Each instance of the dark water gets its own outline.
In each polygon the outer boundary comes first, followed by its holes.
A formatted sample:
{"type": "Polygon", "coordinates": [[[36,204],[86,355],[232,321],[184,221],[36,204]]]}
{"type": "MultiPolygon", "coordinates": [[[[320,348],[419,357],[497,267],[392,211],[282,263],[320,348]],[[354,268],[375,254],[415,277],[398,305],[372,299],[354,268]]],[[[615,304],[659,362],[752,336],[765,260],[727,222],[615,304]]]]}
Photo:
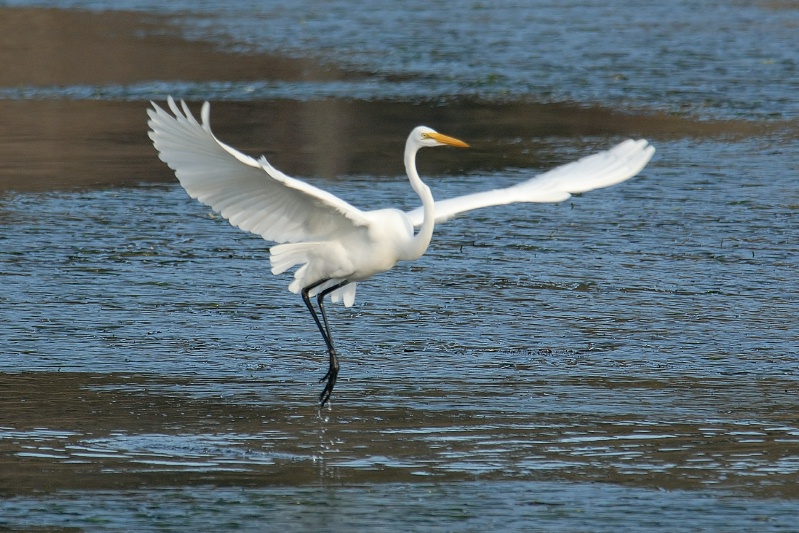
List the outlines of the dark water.
{"type": "MultiPolygon", "coordinates": [[[[268,243],[233,229],[171,184],[29,194],[7,192],[0,200],[0,397],[0,527],[105,530],[345,530],[788,531],[795,528],[799,481],[799,325],[797,147],[795,129],[777,128],[762,136],[652,137],[659,153],[639,178],[556,205],[518,205],[481,211],[440,225],[425,257],[360,285],[355,308],[329,308],[344,367],[329,410],[315,405],[326,363],[322,341],[299,298],[285,290],[291,277],[268,274],[268,243]]],[[[348,98],[413,98],[431,91],[474,94],[476,84],[501,117],[506,96],[583,102],[754,121],[796,119],[796,61],[785,44],[799,14],[790,3],[718,3],[699,11],[682,2],[669,9],[613,10],[603,4],[451,7],[419,5],[415,23],[392,25],[396,8],[348,10],[346,1],[296,11],[293,6],[234,4],[224,11],[187,15],[187,31],[306,56],[314,49],[327,60],[377,72],[371,81],[336,86],[348,98]],[[305,30],[288,40],[294,21],[305,30]]],[[[314,182],[363,208],[417,205],[399,168],[395,178],[356,175],[314,182]]],[[[238,100],[272,98],[274,85],[244,84],[145,84],[120,90],[119,98],[148,98],[181,87],[197,96],[238,100]]],[[[543,169],[510,168],[431,177],[434,195],[441,198],[515,182],[543,169]]],[[[617,136],[535,138],[535,148],[559,163],[611,145],[617,136]]],[[[291,93],[296,84],[276,91],[303,99],[325,95],[332,85],[307,83],[308,92],[291,93]]],[[[53,97],[76,88],[31,88],[26,98],[53,97]]],[[[510,148],[531,139],[502,139],[510,148]]]]}

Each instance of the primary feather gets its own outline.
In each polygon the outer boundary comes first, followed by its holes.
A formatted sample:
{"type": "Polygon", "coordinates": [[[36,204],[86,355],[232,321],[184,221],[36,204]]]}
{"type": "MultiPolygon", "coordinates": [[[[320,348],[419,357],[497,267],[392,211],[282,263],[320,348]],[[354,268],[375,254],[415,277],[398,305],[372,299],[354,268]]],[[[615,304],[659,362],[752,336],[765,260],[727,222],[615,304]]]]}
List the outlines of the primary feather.
{"type": "Polygon", "coordinates": [[[202,106],[202,124],[198,123],[183,101],[180,108],[170,96],[168,104],[173,116],[155,104],[148,110],[150,131],[149,135],[159,153],[159,157],[174,170],[179,181],[189,195],[214,209],[235,226],[278,243],[328,239],[333,234],[367,224],[363,212],[337,197],[306,183],[287,176],[270,165],[265,158],[256,160],[219,141],[213,134],[210,127],[208,101],[202,106]]]}

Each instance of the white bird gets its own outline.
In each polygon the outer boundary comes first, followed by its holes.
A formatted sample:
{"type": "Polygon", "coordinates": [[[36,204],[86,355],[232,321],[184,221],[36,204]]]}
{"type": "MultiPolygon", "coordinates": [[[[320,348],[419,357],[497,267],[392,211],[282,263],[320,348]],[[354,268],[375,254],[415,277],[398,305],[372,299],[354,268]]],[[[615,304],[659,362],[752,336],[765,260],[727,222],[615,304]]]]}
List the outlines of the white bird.
{"type": "Polygon", "coordinates": [[[280,244],[270,247],[271,272],[278,275],[298,265],[288,290],[301,295],[325,341],[329,357],[329,369],[322,379],[326,384],[320,396],[320,407],[329,400],[339,372],[339,364],[323,302],[328,294],[333,302],[341,301],[348,307],[354,304],[357,283],[394,266],[399,261],[416,260],[424,254],[430,243],[435,224],[469,210],[517,202],[559,202],[579,193],[620,183],[639,173],[653,156],[655,149],[645,140],[626,140],[609,150],[585,157],[510,187],[436,201],[417,173],[415,159],[419,148],[441,146],[468,147],[466,143],[423,126],[416,127],[410,134],[405,145],[404,162],[410,184],[421,200],[422,206],[407,213],[396,209],[364,211],[327,192],[277,171],[264,157],[256,160],[219,141],[210,129],[208,101],[202,105],[200,124],[184,102],[179,107],[170,96],[167,103],[171,114],[154,103],[148,113],[149,136],[163,161],[168,164],[190,196],[211,207],[234,226],[280,244]],[[310,300],[314,295],[322,317],[321,321],[310,300]]]}

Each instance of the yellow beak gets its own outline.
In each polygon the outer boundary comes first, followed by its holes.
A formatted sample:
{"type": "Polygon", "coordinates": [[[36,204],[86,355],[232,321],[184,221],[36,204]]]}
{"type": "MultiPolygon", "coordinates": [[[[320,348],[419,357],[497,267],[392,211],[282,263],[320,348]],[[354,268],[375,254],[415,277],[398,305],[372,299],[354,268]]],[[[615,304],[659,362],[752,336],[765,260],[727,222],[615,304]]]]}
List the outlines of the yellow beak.
{"type": "Polygon", "coordinates": [[[443,144],[455,147],[468,148],[469,146],[468,144],[458,139],[445,135],[438,133],[429,133],[428,136],[433,139],[443,144]]]}

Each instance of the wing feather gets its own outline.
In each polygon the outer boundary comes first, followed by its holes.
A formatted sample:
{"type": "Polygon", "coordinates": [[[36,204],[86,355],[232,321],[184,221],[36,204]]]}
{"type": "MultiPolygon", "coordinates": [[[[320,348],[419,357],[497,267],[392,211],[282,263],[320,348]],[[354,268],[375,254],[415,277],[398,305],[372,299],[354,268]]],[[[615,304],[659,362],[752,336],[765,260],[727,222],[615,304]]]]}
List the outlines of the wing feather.
{"type": "Polygon", "coordinates": [[[179,105],[170,97],[167,102],[171,114],[154,103],[148,114],[149,135],[159,153],[159,157],[174,170],[179,181],[190,196],[209,206],[235,226],[274,242],[297,242],[313,240],[326,240],[335,234],[368,224],[364,213],[336,196],[286,175],[276,169],[264,158],[256,160],[219,141],[211,131],[209,118],[210,108],[208,102],[204,103],[201,114],[202,123],[198,122],[184,101],[179,105]]]}
{"type": "MultiPolygon", "coordinates": [[[[503,189],[497,189],[471,194],[435,202],[436,223],[442,222],[464,212],[485,207],[521,202],[543,203],[564,201],[574,194],[610,186],[624,181],[638,174],[646,165],[656,150],[645,140],[632,140],[628,139],[609,150],[590,155],[568,164],[561,166],[523,182],[503,189]]],[[[415,227],[421,226],[423,218],[423,211],[421,207],[407,213],[415,227]]]]}

